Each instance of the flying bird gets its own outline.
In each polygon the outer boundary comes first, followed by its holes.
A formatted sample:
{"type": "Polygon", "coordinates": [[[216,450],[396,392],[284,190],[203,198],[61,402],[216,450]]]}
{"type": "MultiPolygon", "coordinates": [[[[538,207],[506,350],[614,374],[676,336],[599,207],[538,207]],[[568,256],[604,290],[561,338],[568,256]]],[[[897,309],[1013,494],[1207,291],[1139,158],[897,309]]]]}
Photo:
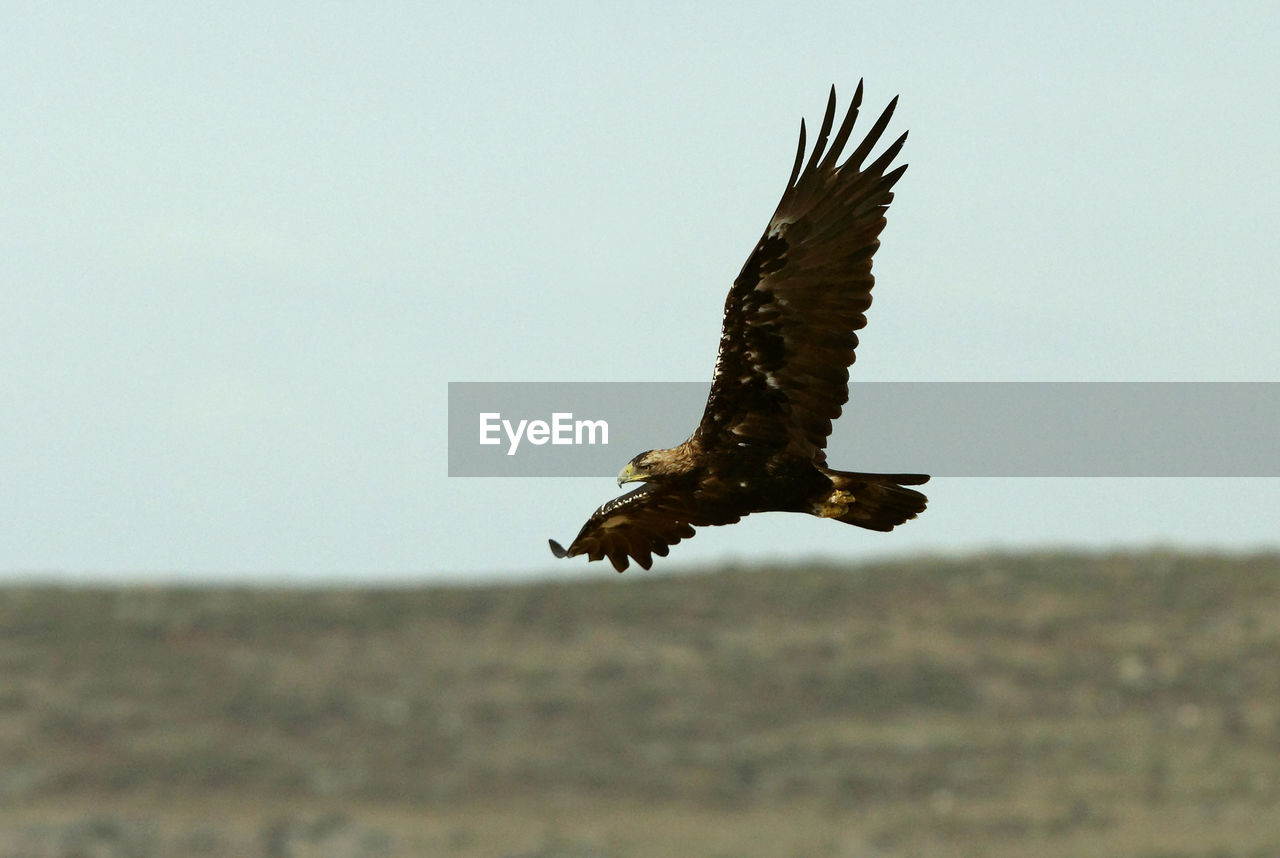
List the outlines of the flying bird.
{"type": "Polygon", "coordinates": [[[925,510],[926,496],[905,486],[925,484],[928,475],[845,472],[827,468],[824,446],[848,396],[848,373],[871,300],[873,257],[894,187],[907,165],[887,171],[906,139],[905,132],[866,166],[898,103],[895,96],[848,158],[839,160],[857,119],[864,89],[861,80],[843,121],[827,147],[837,101],[833,86],[815,147],[805,163],[806,133],[802,119],[795,162],[779,205],[729,291],[711,389],[701,421],[689,439],[672,449],[649,450],[634,457],[619,474],[618,485],[639,481],[644,485],[604,504],[592,514],[568,549],[549,539],[551,550],[558,557],[585,555],[592,561],[607,558],[620,573],[632,558],[649,570],[653,555],[666,556],[671,545],[695,535],[694,527],[732,524],[750,513],[781,511],[805,513],[877,531],[889,531],[925,510]]]}

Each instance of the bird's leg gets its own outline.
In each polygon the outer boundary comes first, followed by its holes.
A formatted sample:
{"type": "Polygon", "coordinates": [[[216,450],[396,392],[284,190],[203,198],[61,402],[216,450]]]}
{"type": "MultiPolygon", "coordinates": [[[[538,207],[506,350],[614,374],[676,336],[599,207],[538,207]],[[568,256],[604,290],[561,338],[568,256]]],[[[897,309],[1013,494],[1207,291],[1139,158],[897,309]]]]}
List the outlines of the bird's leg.
{"type": "Polygon", "coordinates": [[[814,515],[828,518],[840,518],[847,514],[850,508],[856,501],[855,496],[847,490],[841,489],[834,489],[823,501],[815,505],[814,515]]]}

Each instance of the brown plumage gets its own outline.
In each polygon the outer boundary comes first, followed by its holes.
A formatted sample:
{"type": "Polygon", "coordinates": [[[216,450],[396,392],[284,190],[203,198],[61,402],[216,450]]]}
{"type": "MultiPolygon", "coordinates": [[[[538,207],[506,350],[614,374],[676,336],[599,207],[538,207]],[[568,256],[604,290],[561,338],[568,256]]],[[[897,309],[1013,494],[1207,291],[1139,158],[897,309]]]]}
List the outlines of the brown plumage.
{"type": "Polygon", "coordinates": [[[886,171],[907,138],[905,132],[869,164],[863,165],[891,118],[897,99],[892,100],[854,151],[837,166],[857,116],[863,92],[861,81],[846,116],[827,149],[835,113],[834,86],[814,151],[805,164],[805,128],[802,120],[796,160],[780,203],[729,292],[712,387],[701,422],[689,440],[672,449],[647,451],[633,458],[620,475],[618,483],[644,481],[643,486],[603,505],[592,515],[567,550],[551,539],[550,546],[557,557],[586,554],[591,561],[607,557],[620,573],[632,558],[648,570],[654,554],[666,556],[669,546],[694,535],[694,527],[730,524],[751,513],[776,510],[807,513],[885,532],[924,511],[926,496],[903,486],[923,484],[929,477],[916,474],[869,474],[828,470],[823,447],[848,395],[848,372],[871,299],[871,265],[894,186],[907,166],[886,171]]]}

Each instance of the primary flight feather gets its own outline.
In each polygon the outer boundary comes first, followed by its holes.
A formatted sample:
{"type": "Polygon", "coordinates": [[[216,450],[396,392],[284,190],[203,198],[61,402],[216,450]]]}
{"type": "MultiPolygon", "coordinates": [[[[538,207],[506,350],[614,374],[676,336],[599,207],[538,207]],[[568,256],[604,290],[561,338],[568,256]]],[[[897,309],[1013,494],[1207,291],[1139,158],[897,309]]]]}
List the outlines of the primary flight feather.
{"type": "Polygon", "coordinates": [[[728,525],[751,513],[769,511],[802,512],[884,532],[924,511],[927,497],[905,486],[927,483],[928,475],[844,472],[826,468],[825,443],[848,395],[848,372],[871,299],[871,265],[894,186],[907,165],[887,170],[907,138],[905,132],[869,163],[865,163],[888,125],[898,99],[891,101],[853,152],[838,164],[857,118],[864,90],[860,81],[846,116],[827,147],[835,116],[836,97],[833,86],[818,138],[806,164],[806,130],[802,119],[796,159],[780,203],[729,292],[711,390],[702,419],[691,437],[676,448],[648,451],[635,456],[619,474],[618,484],[641,481],[644,485],[597,508],[567,549],[550,539],[556,557],[587,555],[590,561],[607,558],[620,573],[633,558],[647,570],[654,555],[667,556],[670,545],[693,536],[695,526],[728,525]]]}

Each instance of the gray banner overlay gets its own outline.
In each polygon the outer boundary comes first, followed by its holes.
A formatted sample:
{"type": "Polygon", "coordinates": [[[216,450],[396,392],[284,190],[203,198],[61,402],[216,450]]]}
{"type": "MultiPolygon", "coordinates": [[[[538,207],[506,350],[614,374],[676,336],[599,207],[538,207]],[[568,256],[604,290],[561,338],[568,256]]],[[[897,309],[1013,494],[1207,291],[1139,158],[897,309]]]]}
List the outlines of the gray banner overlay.
{"type": "MultiPolygon", "coordinates": [[[[828,462],[843,470],[922,472],[944,477],[1280,477],[1280,383],[1211,383],[873,382],[851,384],[849,400],[828,441],[828,462]]],[[[680,444],[699,423],[709,388],[708,383],[482,383],[449,383],[449,475],[461,477],[612,477],[638,452],[680,444]]]]}

